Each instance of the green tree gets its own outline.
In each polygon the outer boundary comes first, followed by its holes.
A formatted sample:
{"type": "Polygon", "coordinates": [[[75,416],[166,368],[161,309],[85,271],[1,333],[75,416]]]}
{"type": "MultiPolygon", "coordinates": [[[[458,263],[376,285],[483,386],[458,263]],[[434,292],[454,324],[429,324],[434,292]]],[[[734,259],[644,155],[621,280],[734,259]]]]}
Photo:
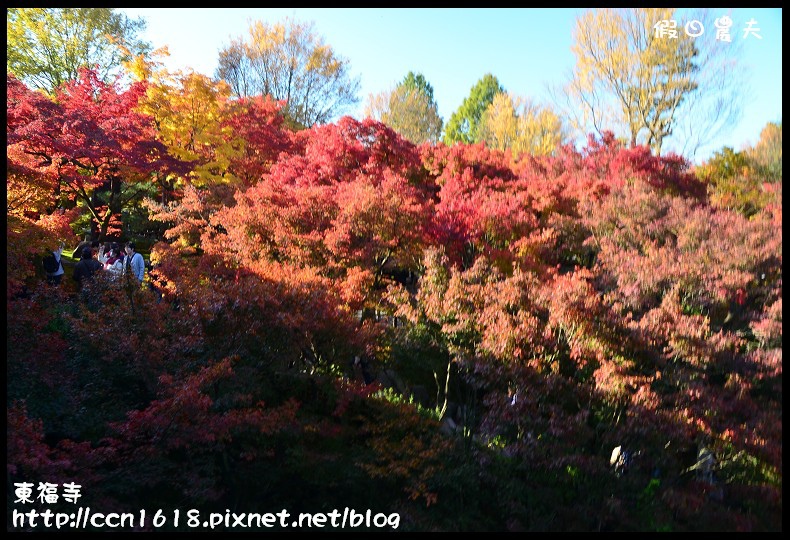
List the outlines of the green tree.
{"type": "Polygon", "coordinates": [[[472,87],[468,97],[464,99],[461,105],[451,116],[447,124],[444,136],[444,142],[449,145],[457,142],[470,143],[479,142],[478,125],[481,117],[496,95],[505,91],[496,77],[491,74],[487,74],[472,87]]]}
{"type": "Polygon", "coordinates": [[[405,138],[417,145],[426,142],[438,142],[442,131],[443,121],[438,112],[438,106],[434,99],[433,88],[422,74],[416,74],[410,71],[403,80],[392,91],[369,97],[365,112],[366,116],[372,117],[385,123],[405,138]]]}
{"type": "Polygon", "coordinates": [[[627,139],[631,145],[646,144],[658,155],[670,137],[676,141],[676,151],[693,155],[718,132],[738,119],[743,71],[740,67],[733,69],[733,62],[739,51],[739,44],[736,39],[724,46],[720,41],[692,37],[688,33],[698,31],[700,22],[705,29],[714,29],[714,20],[710,12],[681,13],[672,8],[621,8],[590,10],[577,19],[572,49],[576,57],[576,65],[570,81],[564,90],[570,116],[575,118],[576,127],[583,132],[612,130],[627,139]],[[676,22],[674,38],[660,33],[663,22],[676,22]]]}
{"type": "Polygon", "coordinates": [[[31,88],[43,90],[50,94],[64,82],[76,80],[81,67],[94,68],[103,82],[109,82],[120,70],[122,63],[137,55],[150,53],[151,45],[136,36],[145,29],[146,24],[143,19],[130,19],[113,8],[8,8],[7,13],[7,70],[31,88]]]}
{"type": "Polygon", "coordinates": [[[337,117],[349,106],[358,103],[359,79],[349,75],[349,61],[338,56],[315,31],[313,23],[300,23],[288,18],[284,22],[271,25],[258,21],[251,23],[246,41],[238,37],[220,52],[216,75],[230,84],[233,95],[240,97],[267,95],[286,102],[284,114],[297,127],[308,127],[329,122],[337,117]]]}

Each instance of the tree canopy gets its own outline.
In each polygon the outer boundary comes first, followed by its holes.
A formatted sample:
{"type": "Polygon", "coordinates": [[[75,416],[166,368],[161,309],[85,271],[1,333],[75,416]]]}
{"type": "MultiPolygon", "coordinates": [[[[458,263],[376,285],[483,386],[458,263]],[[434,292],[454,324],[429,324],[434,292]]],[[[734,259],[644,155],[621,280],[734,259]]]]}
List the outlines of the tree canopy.
{"type": "MultiPolygon", "coordinates": [[[[777,531],[782,529],[782,229],[781,124],[769,124],[755,147],[736,152],[728,148],[700,167],[679,156],[625,143],[609,131],[590,135],[584,148],[568,145],[515,158],[510,129],[530,114],[541,124],[540,108],[503,93],[492,78],[475,129],[476,143],[414,143],[381,121],[348,117],[302,130],[281,115],[285,103],[262,95],[233,98],[227,83],[198,74],[158,71],[138,58],[136,83],[105,82],[86,68],[50,96],[7,74],[7,470],[9,530],[55,530],[63,523],[42,523],[46,510],[66,517],[76,506],[63,495],[72,482],[81,487],[79,505],[96,511],[86,530],[108,529],[110,512],[141,512],[130,530],[236,530],[291,529],[307,526],[341,530],[336,501],[351,510],[356,531],[777,531]],[[101,269],[78,290],[72,280],[50,284],[40,260],[61,241],[74,245],[89,222],[96,235],[136,241],[150,263],[143,282],[101,269]],[[40,480],[57,487],[59,499],[22,501],[40,480]],[[263,512],[282,507],[298,522],[272,524],[263,512]]],[[[539,151],[555,131],[525,131],[539,151]]],[[[431,97],[430,86],[416,74],[402,83],[431,97]]],[[[74,262],[64,253],[63,266],[70,275],[74,262]]]]}
{"type": "Polygon", "coordinates": [[[496,77],[491,74],[486,74],[472,87],[469,94],[464,100],[460,106],[451,116],[446,125],[444,137],[444,142],[449,145],[457,142],[474,143],[481,140],[478,128],[480,120],[485,111],[493,101],[496,95],[505,91],[496,77]]]}
{"type": "Polygon", "coordinates": [[[231,43],[220,51],[216,75],[230,85],[233,95],[240,97],[261,95],[285,102],[284,113],[296,127],[310,127],[337,119],[347,107],[358,103],[359,79],[351,76],[349,62],[336,54],[333,50],[315,30],[314,23],[304,23],[288,18],[284,22],[273,24],[256,21],[250,24],[246,40],[242,37],[234,38],[231,43]]]}
{"type": "Polygon", "coordinates": [[[119,74],[122,63],[136,55],[149,53],[151,45],[137,37],[145,29],[146,23],[143,19],[131,19],[112,8],[8,8],[7,13],[7,70],[32,88],[41,89],[51,94],[61,85],[78,77],[80,68],[95,69],[100,81],[111,82],[111,78],[119,74]]]}
{"type": "Polygon", "coordinates": [[[515,159],[524,154],[535,155],[548,155],[556,153],[561,145],[565,143],[567,138],[567,131],[560,117],[549,107],[536,104],[526,99],[502,92],[496,95],[481,117],[478,129],[480,139],[489,146],[501,150],[510,150],[515,159]]]}
{"type": "MultiPolygon", "coordinates": [[[[676,152],[691,156],[717,133],[737,119],[745,74],[742,69],[732,69],[740,47],[737,42],[723,43],[707,37],[692,37],[679,26],[672,36],[661,34],[659,26],[661,21],[678,19],[680,12],[673,8],[610,8],[589,10],[578,18],[574,32],[573,51],[576,57],[576,65],[570,81],[564,90],[571,106],[566,110],[583,132],[612,130],[623,136],[631,145],[646,144],[659,154],[673,138],[684,143],[684,148],[675,147],[676,152]]],[[[711,12],[703,10],[688,15],[706,28],[714,28],[711,12]]]]}
{"type": "Polygon", "coordinates": [[[123,210],[141,201],[145,194],[145,188],[153,179],[154,172],[183,171],[182,164],[167,153],[164,145],[155,140],[151,118],[135,111],[145,90],[145,83],[137,83],[122,91],[116,85],[102,83],[93,71],[82,69],[78,79],[63,85],[56,94],[57,102],[51,102],[28,88],[12,75],[8,76],[8,115],[15,120],[9,121],[7,153],[14,169],[42,179],[48,187],[48,201],[50,209],[69,208],[81,203],[86,208],[88,221],[85,225],[96,239],[103,240],[107,233],[120,236],[120,215],[123,210]]]}
{"type": "Polygon", "coordinates": [[[407,139],[416,144],[427,142],[438,142],[441,135],[443,122],[438,113],[438,106],[433,97],[433,88],[421,73],[416,74],[410,71],[401,82],[397,84],[394,90],[375,96],[370,96],[366,109],[365,114],[386,124],[407,139]]]}
{"type": "Polygon", "coordinates": [[[782,121],[777,122],[769,122],[761,131],[759,139],[752,149],[750,153],[753,158],[763,169],[768,176],[781,182],[782,174],[782,121]]]}

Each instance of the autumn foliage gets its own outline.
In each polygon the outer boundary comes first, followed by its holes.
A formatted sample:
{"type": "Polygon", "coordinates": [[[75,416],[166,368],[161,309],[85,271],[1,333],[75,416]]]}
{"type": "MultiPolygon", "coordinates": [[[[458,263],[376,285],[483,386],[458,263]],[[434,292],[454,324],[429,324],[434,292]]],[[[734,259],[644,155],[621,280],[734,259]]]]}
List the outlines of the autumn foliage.
{"type": "Polygon", "coordinates": [[[276,101],[227,99],[206,81],[188,77],[165,90],[134,84],[126,90],[103,85],[87,74],[51,101],[8,77],[7,473],[10,515],[16,482],[75,482],[84,486],[82,504],[109,511],[186,507],[214,511],[326,511],[345,506],[399,513],[404,530],[623,531],[782,530],[782,269],[781,180],[768,179],[758,204],[733,207],[708,172],[697,175],[680,155],[654,156],[647,147],[624,148],[609,134],[581,149],[565,146],[553,156],[518,156],[476,144],[413,144],[380,122],[350,118],[296,132],[286,129],[276,101]],[[68,226],[87,213],[98,231],[131,212],[142,213],[165,231],[150,251],[152,291],[100,273],[79,297],[45,284],[33,261],[57,238],[75,239],[68,226]],[[191,95],[213,96],[191,140],[182,132],[191,95]],[[369,377],[361,377],[355,358],[364,358],[369,377]]]}

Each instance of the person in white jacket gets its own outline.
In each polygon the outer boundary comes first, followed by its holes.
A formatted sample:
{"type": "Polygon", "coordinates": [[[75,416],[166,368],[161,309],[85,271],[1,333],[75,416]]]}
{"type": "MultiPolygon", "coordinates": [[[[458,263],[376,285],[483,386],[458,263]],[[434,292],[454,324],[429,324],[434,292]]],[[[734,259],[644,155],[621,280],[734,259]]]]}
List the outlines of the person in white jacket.
{"type": "Polygon", "coordinates": [[[106,243],[100,245],[97,257],[97,260],[101,263],[106,267],[107,260],[109,259],[112,249],[112,245],[108,242],[104,242],[106,243]]]}
{"type": "Polygon", "coordinates": [[[105,256],[104,269],[110,272],[114,280],[123,275],[124,270],[124,259],[120,252],[120,248],[118,244],[113,243],[105,256]]]}

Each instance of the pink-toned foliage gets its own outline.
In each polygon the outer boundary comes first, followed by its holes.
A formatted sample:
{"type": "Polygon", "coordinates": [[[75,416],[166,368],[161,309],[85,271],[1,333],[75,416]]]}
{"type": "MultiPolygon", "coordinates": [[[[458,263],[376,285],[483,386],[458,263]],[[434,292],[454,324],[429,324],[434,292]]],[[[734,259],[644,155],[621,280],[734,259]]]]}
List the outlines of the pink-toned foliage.
{"type": "Polygon", "coordinates": [[[19,296],[32,246],[52,237],[70,216],[52,213],[61,190],[97,189],[112,177],[136,182],[165,164],[140,151],[154,139],[142,119],[130,112],[136,89],[120,93],[87,78],[64,89],[58,103],[40,100],[9,78],[9,177],[19,209],[9,227],[9,258],[23,266],[8,278],[9,473],[13,479],[40,474],[66,479],[82,466],[98,501],[110,508],[145,502],[229,508],[316,504],[340,493],[351,503],[387,502],[418,528],[565,530],[770,530],[781,528],[782,276],[781,196],[775,196],[747,217],[708,199],[703,185],[680,156],[653,156],[645,147],[623,148],[610,133],[579,150],[565,146],[555,157],[519,158],[478,145],[413,145],[379,122],[349,119],[295,133],[284,131],[276,103],[258,100],[228,103],[225,174],[241,181],[186,185],[181,199],[150,210],[170,228],[150,252],[157,294],[103,272],[76,298],[38,286],[19,296]],[[365,357],[378,377],[389,367],[395,391],[350,380],[353,358],[365,357]],[[61,117],[68,152],[54,153],[53,119],[61,117]],[[397,392],[415,395],[421,385],[429,397],[417,408],[397,392]],[[78,173],[88,155],[96,170],[78,173]],[[106,113],[90,103],[103,95],[106,113]]]}

